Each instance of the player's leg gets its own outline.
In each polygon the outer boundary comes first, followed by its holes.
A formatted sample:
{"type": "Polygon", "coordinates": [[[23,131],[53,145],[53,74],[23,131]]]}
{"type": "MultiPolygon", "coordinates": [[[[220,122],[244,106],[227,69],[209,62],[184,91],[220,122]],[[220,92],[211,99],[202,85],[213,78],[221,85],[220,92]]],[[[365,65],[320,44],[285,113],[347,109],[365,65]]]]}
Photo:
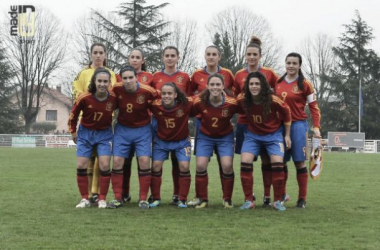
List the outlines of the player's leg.
{"type": "MultiPolygon", "coordinates": [[[[197,209],[198,208],[204,208],[208,206],[208,182],[209,178],[208,177],[207,168],[209,161],[210,158],[206,156],[197,156],[196,161],[196,171],[195,186],[196,196],[199,200],[199,202],[195,202],[193,199],[191,204],[188,205],[195,205],[197,209]],[[194,204],[197,203],[199,204],[194,204]]],[[[198,155],[201,151],[202,150],[198,150],[198,155]]]]}
{"type": "Polygon", "coordinates": [[[243,190],[245,198],[245,203],[239,209],[253,209],[255,205],[253,198],[253,187],[254,183],[253,172],[253,162],[256,156],[260,154],[261,145],[256,135],[247,130],[244,136],[244,140],[241,151],[241,161],[240,176],[243,190]]]}
{"type": "MultiPolygon", "coordinates": [[[[130,151],[129,155],[125,160],[123,166],[123,202],[128,202],[131,200],[130,191],[130,183],[132,164],[133,158],[135,151],[133,146],[132,149],[130,151]]],[[[138,163],[138,158],[137,161],[138,163]]]]}
{"type": "Polygon", "coordinates": [[[151,144],[152,138],[150,125],[134,129],[136,137],[134,139],[134,146],[136,150],[136,154],[138,159],[138,173],[139,179],[140,193],[139,201],[140,208],[149,208],[149,204],[147,198],[151,182],[151,171],[150,164],[152,152],[151,151],[151,144]]]}
{"type": "Polygon", "coordinates": [[[176,149],[174,149],[175,153],[176,156],[179,162],[179,167],[180,171],[179,178],[179,202],[178,207],[181,208],[187,208],[187,197],[190,189],[191,179],[190,169],[191,149],[191,145],[189,140],[186,139],[177,143],[176,149]]]}
{"type": "Polygon", "coordinates": [[[168,159],[169,153],[170,151],[167,146],[168,143],[163,141],[156,137],[153,143],[152,160],[153,160],[151,172],[151,182],[150,186],[152,199],[153,201],[148,205],[152,208],[160,206],[161,202],[161,195],[162,173],[162,168],[164,161],[168,159]]]}
{"type": "Polygon", "coordinates": [[[263,148],[260,155],[261,161],[262,176],[264,189],[263,205],[261,206],[266,207],[270,207],[271,205],[271,201],[270,197],[271,197],[270,193],[272,184],[272,172],[271,161],[269,156],[265,148],[263,148]]]}
{"type": "Polygon", "coordinates": [[[90,159],[93,152],[94,144],[89,142],[89,138],[92,138],[92,131],[86,128],[81,125],[80,124],[78,130],[77,149],[76,153],[77,159],[77,182],[78,188],[82,198],[80,202],[75,208],[84,208],[90,206],[89,197],[89,179],[87,175],[87,170],[90,159]]]}
{"type": "Polygon", "coordinates": [[[305,208],[306,206],[307,193],[308,179],[308,173],[307,168],[305,162],[307,158],[307,140],[308,126],[306,121],[302,121],[298,122],[292,123],[291,133],[292,147],[292,158],[294,162],[296,169],[297,181],[299,189],[299,193],[297,202],[296,207],[301,208],[305,208]]]}
{"type": "Polygon", "coordinates": [[[216,143],[216,147],[219,155],[222,169],[222,182],[223,200],[223,204],[225,208],[233,208],[232,197],[234,185],[234,176],[235,178],[233,167],[233,158],[234,154],[233,139],[233,133],[230,134],[226,136],[222,139],[221,139],[216,143]]]}
{"type": "Polygon", "coordinates": [[[196,150],[196,167],[195,190],[196,195],[194,199],[188,202],[188,206],[195,206],[198,208],[202,208],[207,207],[208,203],[208,191],[207,193],[208,185],[208,177],[207,168],[214,149],[214,143],[210,140],[203,134],[199,132],[198,135],[196,150]]]}
{"type": "Polygon", "coordinates": [[[99,197],[98,208],[107,208],[106,197],[108,192],[111,175],[110,170],[110,161],[112,153],[112,148],[113,134],[111,129],[107,129],[109,130],[98,131],[97,136],[97,152],[99,163],[99,171],[100,175],[99,180],[99,197]]]}
{"type": "Polygon", "coordinates": [[[170,157],[171,155],[172,169],[173,188],[173,193],[171,205],[178,205],[179,201],[179,178],[180,174],[179,163],[175,153],[171,152],[170,157]]]}

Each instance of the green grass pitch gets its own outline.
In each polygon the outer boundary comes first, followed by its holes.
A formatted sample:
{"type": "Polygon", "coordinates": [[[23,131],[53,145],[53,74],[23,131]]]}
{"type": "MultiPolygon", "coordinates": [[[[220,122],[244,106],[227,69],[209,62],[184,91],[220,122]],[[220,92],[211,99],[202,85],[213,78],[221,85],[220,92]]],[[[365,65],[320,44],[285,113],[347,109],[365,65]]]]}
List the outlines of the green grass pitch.
{"type": "MultiPolygon", "coordinates": [[[[235,186],[233,200],[236,208],[229,210],[222,208],[221,189],[215,157],[209,164],[209,192],[210,206],[202,211],[193,208],[181,209],[168,205],[171,198],[172,183],[171,178],[171,167],[168,161],[164,167],[163,184],[162,188],[163,206],[155,209],[141,210],[137,206],[138,187],[136,166],[133,170],[131,188],[132,202],[119,209],[110,210],[94,208],[82,209],[74,209],[80,198],[76,183],[76,161],[74,149],[22,149],[0,148],[0,249],[219,249],[380,249],[380,228],[379,163],[380,159],[379,154],[325,153],[324,169],[319,180],[309,180],[308,201],[306,210],[295,209],[297,190],[294,165],[289,163],[288,193],[292,199],[286,204],[288,209],[283,213],[261,207],[262,187],[260,162],[255,163],[255,193],[258,198],[255,210],[241,211],[237,208],[243,203],[243,195],[239,175],[239,155],[235,159],[235,186]]],[[[195,157],[191,162],[192,181],[189,199],[194,196],[194,179],[195,157]]],[[[113,199],[112,188],[107,199],[113,199]]]]}

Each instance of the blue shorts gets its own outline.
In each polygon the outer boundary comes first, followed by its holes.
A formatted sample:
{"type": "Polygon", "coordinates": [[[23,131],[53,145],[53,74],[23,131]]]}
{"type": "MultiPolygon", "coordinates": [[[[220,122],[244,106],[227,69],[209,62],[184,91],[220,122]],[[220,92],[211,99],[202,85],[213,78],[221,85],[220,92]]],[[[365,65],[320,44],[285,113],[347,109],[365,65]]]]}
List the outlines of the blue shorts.
{"type": "Polygon", "coordinates": [[[236,134],[235,149],[235,153],[237,154],[241,154],[242,147],[244,139],[244,135],[247,130],[248,126],[249,125],[245,124],[237,123],[236,126],[236,134]]]}
{"type": "Polygon", "coordinates": [[[256,156],[260,155],[262,148],[265,148],[269,156],[274,155],[284,157],[283,129],[281,126],[278,130],[270,134],[263,135],[259,135],[255,134],[248,130],[247,130],[245,134],[245,138],[243,143],[241,153],[250,153],[256,156]]]}
{"type": "Polygon", "coordinates": [[[151,146],[152,140],[151,129],[151,125],[149,124],[142,127],[132,128],[124,126],[120,124],[115,125],[114,144],[114,151],[113,155],[122,157],[126,158],[130,158],[131,151],[136,150],[136,157],[145,156],[151,156],[151,146]]]}
{"type": "Polygon", "coordinates": [[[291,133],[290,135],[292,144],[290,149],[285,152],[285,154],[284,161],[287,162],[291,160],[289,159],[293,159],[293,161],[298,162],[306,161],[307,157],[307,142],[308,124],[306,120],[302,121],[298,121],[292,122],[291,127],[291,133]]]}
{"type": "Polygon", "coordinates": [[[168,156],[170,152],[174,152],[179,162],[184,161],[190,162],[191,154],[191,145],[190,138],[178,141],[164,141],[156,137],[153,143],[153,161],[164,161],[168,159],[168,156]]]}
{"type": "Polygon", "coordinates": [[[99,156],[112,156],[112,146],[113,136],[111,127],[107,129],[103,130],[93,130],[86,128],[80,124],[78,129],[77,136],[77,148],[76,157],[84,157],[89,158],[92,156],[94,147],[96,147],[98,157],[99,156]]]}
{"type": "Polygon", "coordinates": [[[152,139],[154,140],[156,138],[157,134],[158,124],[157,119],[153,116],[152,115],[151,123],[151,127],[152,139]]]}
{"type": "Polygon", "coordinates": [[[201,119],[200,118],[196,118],[195,129],[194,144],[194,150],[193,154],[196,155],[197,149],[198,136],[200,132],[201,119]]]}
{"type": "Polygon", "coordinates": [[[219,157],[228,156],[233,157],[234,155],[234,136],[233,132],[225,136],[217,138],[210,137],[206,135],[201,132],[199,132],[197,141],[196,156],[199,157],[211,157],[213,154],[214,149],[218,154],[219,157]]]}

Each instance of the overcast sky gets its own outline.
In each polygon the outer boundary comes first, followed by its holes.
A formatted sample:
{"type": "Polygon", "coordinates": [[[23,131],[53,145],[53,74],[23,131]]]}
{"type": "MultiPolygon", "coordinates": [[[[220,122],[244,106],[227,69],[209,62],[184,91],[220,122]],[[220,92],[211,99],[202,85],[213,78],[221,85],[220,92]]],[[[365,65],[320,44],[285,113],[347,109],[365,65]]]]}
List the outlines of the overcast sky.
{"type": "MultiPolygon", "coordinates": [[[[214,14],[231,6],[241,6],[251,9],[255,14],[260,15],[267,19],[272,28],[274,34],[283,43],[284,53],[293,51],[299,45],[300,41],[309,36],[322,32],[337,38],[344,31],[343,24],[350,24],[355,15],[355,10],[359,10],[362,18],[368,25],[372,27],[375,38],[370,46],[380,54],[380,0],[269,0],[263,0],[259,1],[251,0],[214,0],[210,1],[204,0],[170,0],[170,5],[163,9],[164,15],[170,19],[183,19],[188,18],[196,20],[202,32],[205,25],[211,18],[214,14]]],[[[116,0],[99,1],[95,0],[62,0],[58,1],[38,0],[1,0],[0,9],[3,12],[0,18],[3,22],[5,13],[9,11],[10,5],[22,5],[33,4],[38,10],[38,5],[48,9],[59,18],[68,30],[72,30],[74,20],[90,10],[90,8],[103,11],[114,11],[124,1],[116,0]]],[[[164,2],[163,0],[147,0],[147,3],[157,5],[164,2]]],[[[204,40],[205,45],[209,42],[204,40]]]]}

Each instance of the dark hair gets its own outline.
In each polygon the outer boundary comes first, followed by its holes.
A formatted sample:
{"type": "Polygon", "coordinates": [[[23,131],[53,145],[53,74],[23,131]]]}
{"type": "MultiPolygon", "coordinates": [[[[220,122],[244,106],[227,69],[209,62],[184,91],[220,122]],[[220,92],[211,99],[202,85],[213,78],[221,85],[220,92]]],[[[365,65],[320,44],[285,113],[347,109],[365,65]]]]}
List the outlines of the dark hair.
{"type": "Polygon", "coordinates": [[[267,82],[266,78],[262,73],[258,72],[251,72],[246,79],[244,85],[244,95],[245,93],[244,106],[247,111],[251,110],[252,105],[254,102],[251,93],[249,89],[249,83],[250,79],[254,78],[258,78],[260,81],[261,90],[260,93],[261,103],[263,107],[263,115],[264,121],[266,118],[268,114],[269,116],[272,100],[272,90],[271,90],[269,85],[267,82]]]}
{"type": "Polygon", "coordinates": [[[175,50],[178,57],[179,55],[179,51],[177,47],[173,46],[166,46],[163,50],[162,55],[164,55],[166,50],[171,49],[175,50]]]}
{"type": "Polygon", "coordinates": [[[262,51],[261,46],[262,42],[261,41],[258,37],[254,36],[252,36],[249,43],[246,48],[247,49],[251,47],[253,48],[257,48],[259,49],[259,53],[261,57],[262,51]]]}
{"type": "MultiPolygon", "coordinates": [[[[299,59],[300,67],[298,74],[299,74],[298,81],[297,80],[297,85],[299,90],[303,90],[304,88],[304,82],[305,78],[302,72],[301,68],[302,62],[302,58],[300,54],[294,52],[287,54],[285,61],[289,58],[287,57],[295,57],[299,59]]],[[[277,82],[279,83],[284,80],[285,76],[286,78],[287,73],[285,73],[277,82]]]]}
{"type": "MultiPolygon", "coordinates": [[[[210,91],[206,88],[207,89],[203,90],[199,97],[201,99],[202,103],[207,104],[209,103],[210,95],[210,91]]],[[[207,81],[207,85],[209,85],[211,79],[214,78],[218,78],[222,81],[223,87],[224,85],[224,77],[220,74],[216,73],[209,76],[207,81]]]]}
{"type": "Polygon", "coordinates": [[[221,55],[221,51],[219,47],[215,45],[210,45],[206,47],[205,51],[209,48],[213,48],[217,49],[217,50],[219,54],[220,55],[221,55]]]}
{"type": "MultiPolygon", "coordinates": [[[[133,48],[130,52],[128,56],[128,60],[130,56],[130,55],[134,50],[135,52],[135,50],[140,52],[143,60],[145,59],[145,55],[142,49],[138,48],[133,48]]],[[[146,61],[142,64],[141,69],[142,71],[146,71],[147,69],[146,61]]]]}
{"type": "MultiPolygon", "coordinates": [[[[93,43],[90,48],[90,53],[91,55],[95,46],[99,46],[103,48],[104,49],[104,53],[106,53],[106,48],[104,44],[100,43],[93,43]]],[[[103,66],[106,67],[107,63],[106,65],[106,58],[103,62],[103,66]]],[[[93,65],[92,64],[92,61],[90,61],[89,66],[93,65]]]]}
{"type": "Polygon", "coordinates": [[[128,65],[124,65],[120,70],[119,74],[122,79],[122,74],[127,71],[129,71],[133,72],[135,76],[137,76],[137,72],[136,71],[133,67],[128,65]]]}
{"type": "Polygon", "coordinates": [[[108,75],[109,76],[109,80],[111,83],[111,73],[107,69],[103,67],[100,67],[96,69],[91,79],[90,83],[88,87],[88,91],[93,94],[96,93],[96,78],[98,74],[102,74],[104,73],[108,75]]]}
{"type": "Polygon", "coordinates": [[[161,88],[161,92],[164,86],[169,86],[172,87],[177,94],[176,102],[177,101],[179,103],[183,104],[183,105],[188,103],[188,100],[186,96],[175,84],[176,83],[170,82],[168,82],[164,84],[163,85],[161,88]]]}

